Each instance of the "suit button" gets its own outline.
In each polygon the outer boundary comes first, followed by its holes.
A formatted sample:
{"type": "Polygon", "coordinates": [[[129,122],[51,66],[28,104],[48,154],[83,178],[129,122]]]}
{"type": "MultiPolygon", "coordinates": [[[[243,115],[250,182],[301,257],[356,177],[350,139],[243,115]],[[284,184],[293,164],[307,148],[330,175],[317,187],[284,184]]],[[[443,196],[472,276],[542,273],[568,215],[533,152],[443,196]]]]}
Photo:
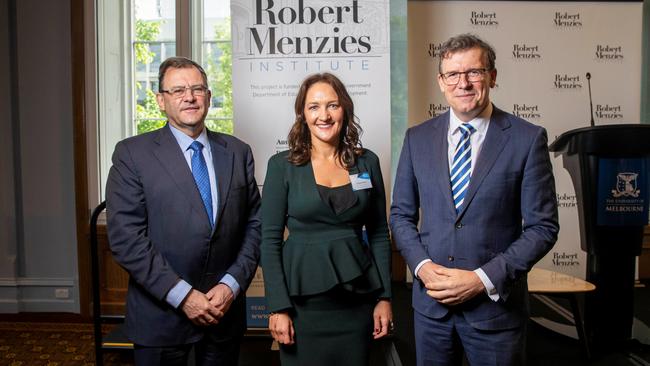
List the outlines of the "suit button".
{"type": "Polygon", "coordinates": [[[461,223],[457,223],[455,226],[456,229],[459,229],[463,227],[463,224],[461,223]]]}
{"type": "Polygon", "coordinates": [[[448,256],[448,260],[451,262],[452,261],[454,261],[454,257],[452,256],[448,256]]]}

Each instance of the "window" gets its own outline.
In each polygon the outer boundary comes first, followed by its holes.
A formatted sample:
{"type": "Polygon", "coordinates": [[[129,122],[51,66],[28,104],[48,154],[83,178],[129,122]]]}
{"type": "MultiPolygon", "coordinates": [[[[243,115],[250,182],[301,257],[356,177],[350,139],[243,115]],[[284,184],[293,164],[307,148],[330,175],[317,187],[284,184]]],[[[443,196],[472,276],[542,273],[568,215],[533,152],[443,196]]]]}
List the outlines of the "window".
{"type": "Polygon", "coordinates": [[[156,100],[156,93],[158,89],[158,68],[163,60],[175,54],[175,44],[176,29],[174,0],[137,0],[133,2],[133,26],[130,34],[134,68],[135,70],[133,80],[135,94],[132,102],[135,109],[133,124],[136,133],[139,134],[155,130],[163,126],[166,120],[164,115],[160,112],[156,100]]]}
{"type": "Polygon", "coordinates": [[[214,0],[212,1],[204,1],[203,14],[203,38],[201,42],[201,53],[200,60],[207,73],[212,94],[211,106],[206,119],[206,124],[210,130],[233,134],[232,76],[231,78],[232,55],[231,32],[229,1],[214,0]]]}
{"type": "Polygon", "coordinates": [[[127,137],[158,129],[166,123],[166,118],[159,110],[155,96],[158,89],[158,70],[160,63],[170,56],[190,56],[205,68],[212,93],[211,105],[205,124],[211,130],[233,134],[231,60],[230,2],[222,0],[97,0],[98,101],[99,119],[98,143],[99,147],[99,169],[102,197],[106,179],[111,163],[110,159],[116,143],[127,137]]]}

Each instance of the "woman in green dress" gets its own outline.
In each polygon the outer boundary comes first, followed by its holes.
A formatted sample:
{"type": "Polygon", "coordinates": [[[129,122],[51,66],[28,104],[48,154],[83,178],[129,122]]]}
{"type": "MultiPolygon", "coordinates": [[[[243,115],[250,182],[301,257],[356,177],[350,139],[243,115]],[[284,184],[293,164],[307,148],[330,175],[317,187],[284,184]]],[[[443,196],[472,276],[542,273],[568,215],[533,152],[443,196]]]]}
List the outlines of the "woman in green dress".
{"type": "Polygon", "coordinates": [[[269,327],[273,338],[280,343],[282,365],[367,365],[371,341],[387,335],[392,325],[390,266],[390,244],[386,216],[385,192],[378,158],[372,151],[362,148],[359,139],[361,128],[355,120],[353,103],[342,82],[331,73],[313,74],[302,82],[295,103],[295,121],[289,134],[289,150],[275,155],[269,159],[262,200],[262,265],[264,273],[267,302],[270,310],[269,327]],[[285,228],[289,231],[285,241],[285,228]]]}

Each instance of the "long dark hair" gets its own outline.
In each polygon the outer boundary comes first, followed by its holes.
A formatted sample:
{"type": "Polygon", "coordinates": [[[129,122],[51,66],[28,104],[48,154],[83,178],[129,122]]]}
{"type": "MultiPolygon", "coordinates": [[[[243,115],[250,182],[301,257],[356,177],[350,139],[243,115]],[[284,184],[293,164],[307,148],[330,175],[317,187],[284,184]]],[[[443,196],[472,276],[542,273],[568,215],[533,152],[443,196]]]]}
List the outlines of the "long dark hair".
{"type": "Polygon", "coordinates": [[[303,81],[297,94],[294,107],[295,111],[295,120],[288,137],[289,150],[288,161],[295,165],[302,165],[310,161],[311,155],[311,135],[305,119],[304,113],[307,91],[315,84],[321,82],[330,85],[334,90],[337,95],[340,105],[343,109],[343,123],[339,137],[339,142],[336,148],[336,155],[341,165],[348,169],[352,167],[356,162],[356,158],[361,155],[363,150],[360,140],[362,129],[355,119],[353,102],[342,82],[335,75],[328,73],[318,73],[309,76],[303,81]]]}

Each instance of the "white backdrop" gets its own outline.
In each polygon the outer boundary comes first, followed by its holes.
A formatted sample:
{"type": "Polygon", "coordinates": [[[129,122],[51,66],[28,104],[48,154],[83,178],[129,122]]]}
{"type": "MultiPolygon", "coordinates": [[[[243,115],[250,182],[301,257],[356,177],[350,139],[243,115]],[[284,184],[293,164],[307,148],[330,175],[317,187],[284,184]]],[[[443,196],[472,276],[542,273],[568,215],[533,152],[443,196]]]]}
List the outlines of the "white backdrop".
{"type": "MultiPolygon", "coordinates": [[[[548,129],[549,144],[560,134],[572,129],[589,125],[589,105],[586,72],[591,73],[593,103],[596,125],[623,123],[638,123],[640,118],[641,37],[642,17],[642,2],[593,2],[473,1],[410,1],[408,5],[409,83],[409,124],[417,124],[445,111],[446,103],[437,85],[438,51],[442,42],[454,35],[468,32],[477,34],[496,49],[497,87],[490,93],[495,106],[548,129]]],[[[569,174],[562,166],[562,157],[552,157],[558,196],[561,229],[558,242],[549,254],[541,260],[538,266],[585,278],[586,254],[580,248],[579,227],[574,189],[569,174]]]]}

